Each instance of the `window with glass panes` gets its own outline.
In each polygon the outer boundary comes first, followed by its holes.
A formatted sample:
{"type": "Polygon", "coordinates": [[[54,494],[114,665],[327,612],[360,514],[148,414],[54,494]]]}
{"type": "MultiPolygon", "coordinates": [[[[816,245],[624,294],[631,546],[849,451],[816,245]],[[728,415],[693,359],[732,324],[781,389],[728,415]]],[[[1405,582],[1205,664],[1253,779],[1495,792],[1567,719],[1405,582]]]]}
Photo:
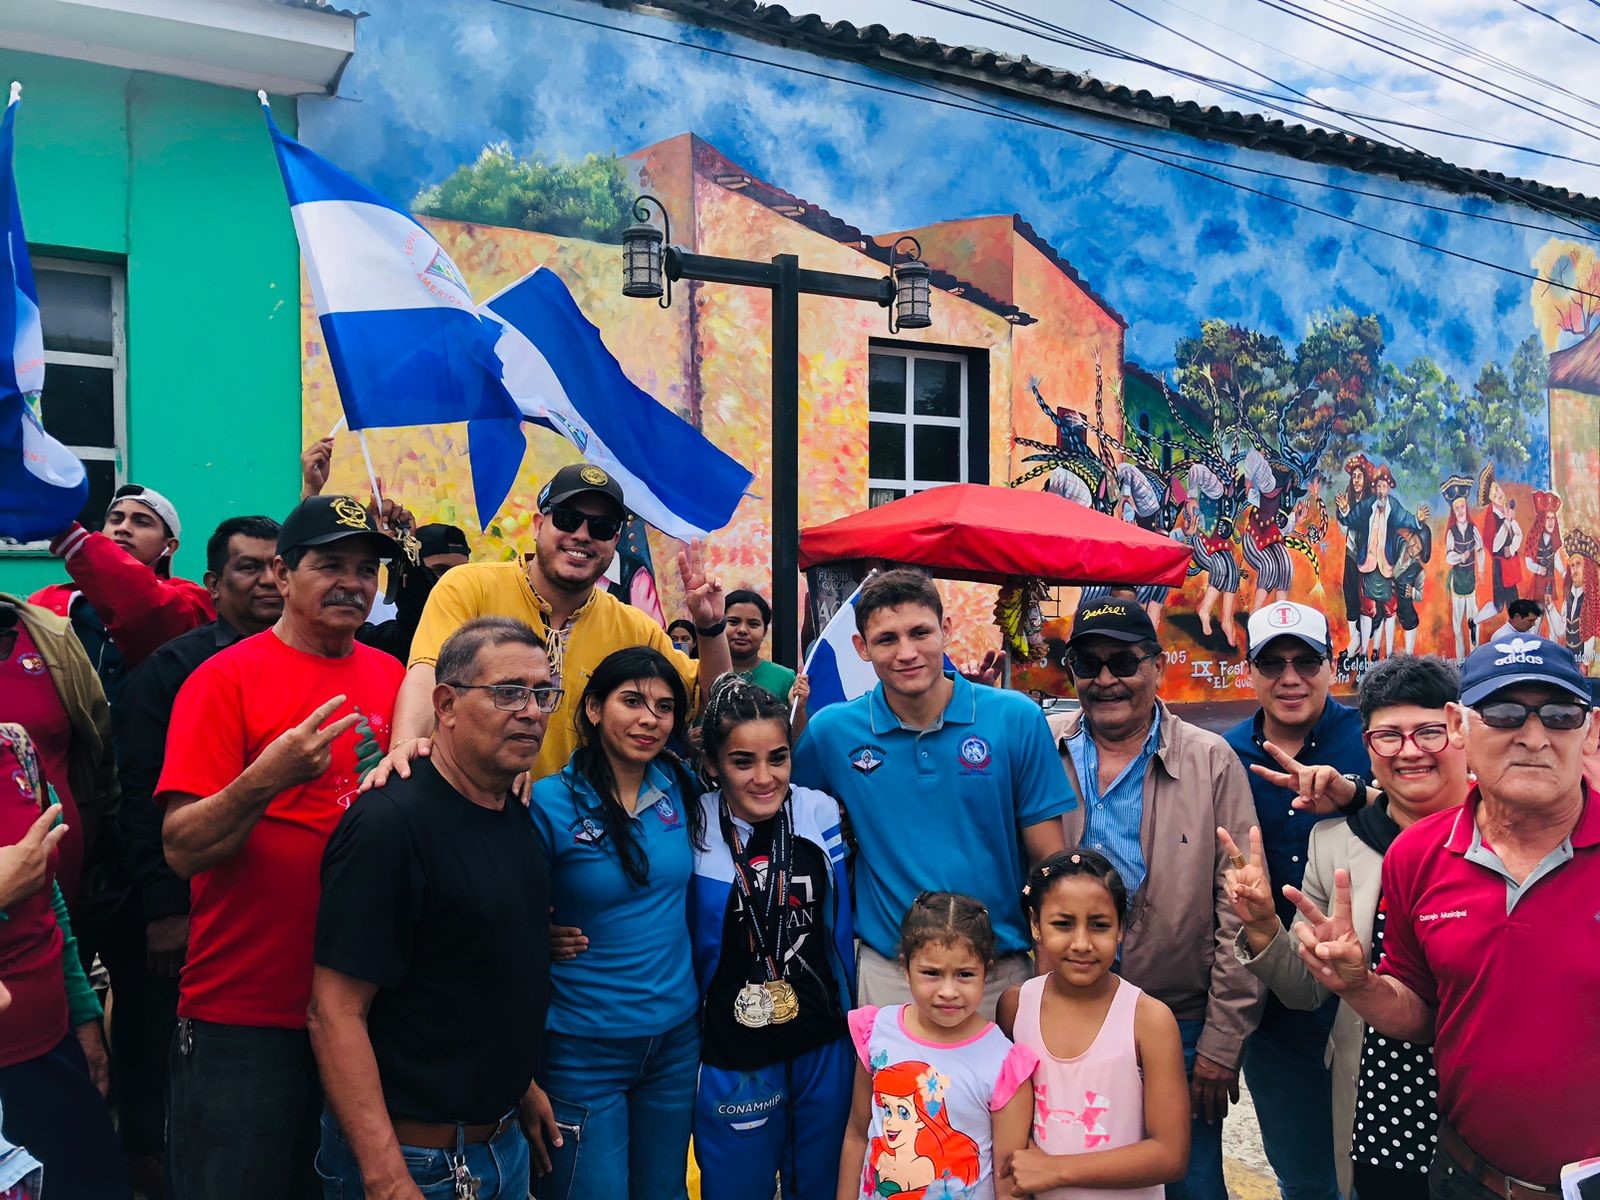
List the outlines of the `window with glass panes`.
{"type": "Polygon", "coordinates": [[[958,354],[908,349],[874,347],[869,354],[869,508],[936,485],[968,481],[968,358],[958,354]]]}
{"type": "MultiPolygon", "coordinates": [[[[37,257],[32,263],[39,300],[46,366],[38,413],[45,428],[84,462],[89,482],[89,494],[79,519],[92,528],[98,528],[115,489],[122,483],[126,444],[124,314],[125,282],[121,269],[112,265],[37,257]]],[[[40,544],[14,548],[43,548],[40,544]]]]}

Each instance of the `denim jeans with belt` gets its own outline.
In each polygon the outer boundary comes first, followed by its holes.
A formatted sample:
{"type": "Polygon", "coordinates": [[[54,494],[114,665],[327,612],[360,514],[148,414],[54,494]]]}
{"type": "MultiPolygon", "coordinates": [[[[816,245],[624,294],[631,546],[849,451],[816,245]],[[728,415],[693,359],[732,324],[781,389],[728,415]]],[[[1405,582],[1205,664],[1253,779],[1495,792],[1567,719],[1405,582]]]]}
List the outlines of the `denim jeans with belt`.
{"type": "MultiPolygon", "coordinates": [[[[463,1157],[469,1175],[480,1183],[475,1195],[481,1200],[527,1200],[530,1163],[529,1147],[514,1112],[489,1143],[468,1144],[463,1141],[456,1150],[401,1146],[401,1152],[412,1181],[416,1184],[424,1200],[452,1200],[456,1196],[454,1162],[457,1152],[463,1157]]],[[[318,1176],[322,1180],[324,1200],[364,1200],[365,1194],[361,1172],[355,1155],[330,1113],[324,1112],[321,1121],[321,1140],[315,1163],[318,1176]]]]}
{"type": "MultiPolygon", "coordinates": [[[[1165,1190],[1168,1200],[1227,1200],[1228,1193],[1223,1174],[1222,1122],[1208,1123],[1203,1116],[1192,1118],[1189,1162],[1185,1177],[1181,1182],[1167,1185],[1165,1190]]],[[[1204,1019],[1178,1021],[1184,1052],[1186,1073],[1192,1082],[1198,1042],[1205,1025],[1204,1019]]]]}
{"type": "Polygon", "coordinates": [[[580,1037],[547,1032],[539,1078],[550,1101],[564,1144],[551,1150],[553,1172],[538,1183],[539,1200],[579,1200],[605,1196],[609,1200],[685,1200],[687,1160],[699,1063],[700,1033],[697,1015],[660,1035],[618,1038],[580,1037]]]}

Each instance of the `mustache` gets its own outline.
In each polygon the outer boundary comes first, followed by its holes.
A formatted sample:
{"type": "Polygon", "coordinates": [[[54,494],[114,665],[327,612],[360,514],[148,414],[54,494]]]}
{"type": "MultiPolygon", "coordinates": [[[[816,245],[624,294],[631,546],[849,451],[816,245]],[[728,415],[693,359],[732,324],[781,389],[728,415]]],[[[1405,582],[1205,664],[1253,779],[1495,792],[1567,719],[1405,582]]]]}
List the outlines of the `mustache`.
{"type": "Polygon", "coordinates": [[[1105,687],[1092,685],[1084,690],[1082,698],[1093,701],[1103,701],[1110,702],[1131,699],[1132,695],[1131,691],[1125,687],[1117,686],[1105,687]]]}
{"type": "Polygon", "coordinates": [[[351,592],[335,591],[329,593],[322,602],[322,607],[347,607],[359,609],[366,609],[366,600],[364,595],[358,592],[351,592]]]}

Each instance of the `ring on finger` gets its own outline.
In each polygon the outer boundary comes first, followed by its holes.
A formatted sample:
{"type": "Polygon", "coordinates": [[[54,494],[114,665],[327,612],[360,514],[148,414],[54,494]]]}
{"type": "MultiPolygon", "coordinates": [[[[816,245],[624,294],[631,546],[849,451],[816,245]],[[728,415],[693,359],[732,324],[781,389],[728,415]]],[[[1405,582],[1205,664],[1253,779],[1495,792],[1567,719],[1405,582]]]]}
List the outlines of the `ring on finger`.
{"type": "Polygon", "coordinates": [[[1237,870],[1242,870],[1249,864],[1244,855],[1240,853],[1236,853],[1230,856],[1230,861],[1233,867],[1237,870]]]}

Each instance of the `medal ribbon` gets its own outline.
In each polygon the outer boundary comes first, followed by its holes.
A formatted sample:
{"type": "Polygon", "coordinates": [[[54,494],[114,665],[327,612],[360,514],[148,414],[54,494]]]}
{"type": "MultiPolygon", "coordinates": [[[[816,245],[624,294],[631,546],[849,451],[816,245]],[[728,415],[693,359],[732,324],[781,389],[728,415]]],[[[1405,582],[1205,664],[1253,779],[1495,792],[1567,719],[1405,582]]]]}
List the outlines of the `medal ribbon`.
{"type": "Polygon", "coordinates": [[[742,908],[752,949],[758,953],[770,982],[782,981],[788,928],[787,914],[792,848],[792,823],[787,797],[773,820],[773,833],[766,887],[758,914],[755,889],[745,846],[741,843],[724,798],[719,811],[723,835],[732,852],[735,881],[743,902],[742,908]]]}

